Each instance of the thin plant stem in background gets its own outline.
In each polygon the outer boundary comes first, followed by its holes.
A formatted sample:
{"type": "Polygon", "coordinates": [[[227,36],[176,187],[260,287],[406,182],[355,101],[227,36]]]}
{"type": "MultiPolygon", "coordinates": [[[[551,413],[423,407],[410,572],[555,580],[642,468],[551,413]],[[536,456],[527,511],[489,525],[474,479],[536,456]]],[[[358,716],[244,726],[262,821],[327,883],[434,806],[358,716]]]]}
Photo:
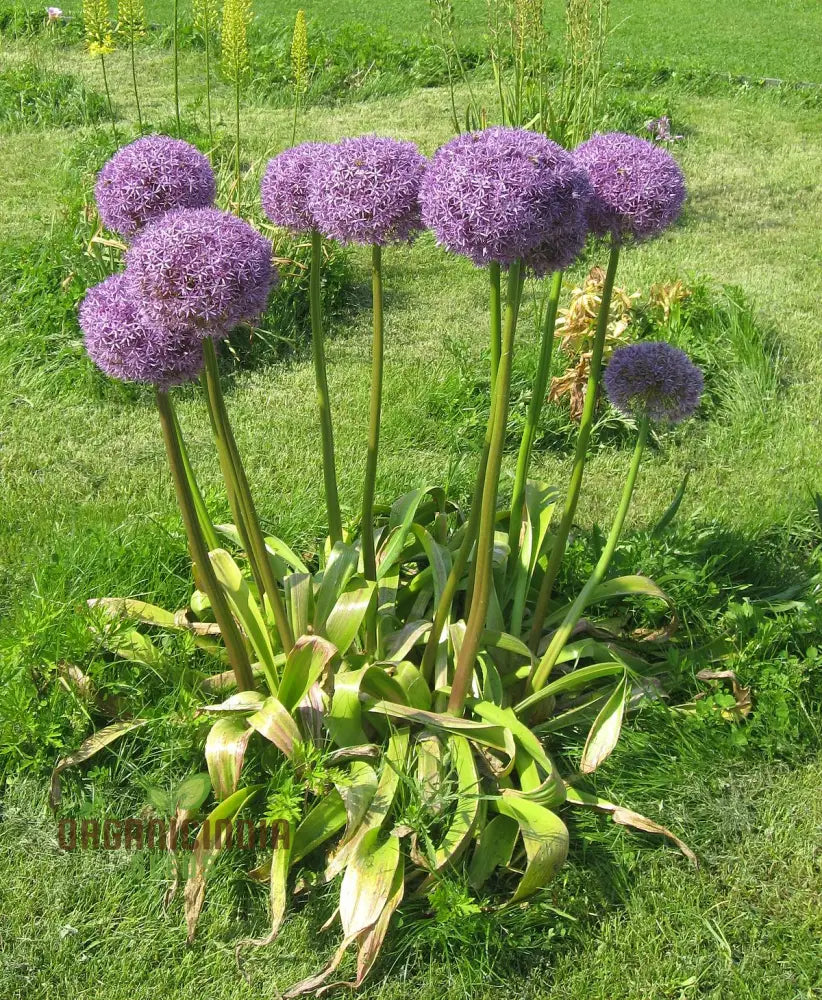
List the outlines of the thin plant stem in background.
{"type": "Polygon", "coordinates": [[[129,44],[133,87],[138,121],[138,127],[140,134],[144,133],[137,76],[135,42],[137,38],[143,36],[146,27],[143,0],[119,0],[118,13],[121,27],[127,32],[129,44]]]}
{"type": "MultiPolygon", "coordinates": [[[[377,574],[373,519],[378,458],[383,381],[384,353],[383,290],[382,275],[382,248],[375,244],[372,248],[372,302],[373,324],[372,359],[366,469],[362,505],[362,537],[364,574],[367,581],[376,581],[377,574]]],[[[369,648],[373,651],[376,635],[376,618],[372,615],[368,617],[369,648]]]]}
{"type": "Polygon", "coordinates": [[[625,482],[619,507],[600,557],[591,575],[575,599],[559,627],[553,635],[545,654],[533,670],[531,686],[534,691],[540,690],[546,682],[563,648],[569,639],[591,597],[593,591],[603,580],[619,540],[629,508],[649,430],[649,420],[647,416],[641,420],[638,435],[627,478],[625,482]]]}
{"type": "MultiPolygon", "coordinates": [[[[514,566],[518,557],[520,533],[522,522],[526,488],[535,437],[544,402],[551,371],[557,311],[562,285],[562,272],[557,270],[552,277],[548,299],[545,308],[541,346],[537,372],[527,413],[519,450],[511,506],[511,514],[509,528],[509,566],[514,566]]],[[[518,634],[518,629],[512,626],[513,634],[518,634]]]]}
{"type": "Polygon", "coordinates": [[[173,5],[173,69],[174,91],[175,110],[176,128],[177,137],[180,138],[182,130],[180,112],[179,89],[179,16],[178,6],[179,0],[174,0],[173,5]]]}
{"type": "Polygon", "coordinates": [[[305,13],[301,8],[296,15],[292,39],[291,54],[292,70],[294,85],[294,106],[291,142],[293,146],[296,141],[297,124],[301,98],[307,87],[309,67],[307,28],[305,13]]]}
{"type": "Polygon", "coordinates": [[[112,131],[115,142],[119,142],[105,61],[105,56],[115,50],[112,32],[109,5],[109,0],[83,0],[83,17],[85,38],[88,52],[93,56],[100,56],[103,80],[112,131]]]}
{"type": "Polygon", "coordinates": [[[203,40],[205,52],[206,88],[206,104],[209,139],[212,148],[214,143],[212,102],[211,63],[211,51],[219,16],[217,0],[192,0],[192,14],[194,26],[199,33],[203,40]]]}
{"type": "Polygon", "coordinates": [[[312,338],[312,355],[315,374],[316,396],[318,405],[322,445],[324,486],[330,539],[332,546],[342,539],[342,521],[338,493],[333,427],[325,359],[321,290],[321,273],[323,252],[322,235],[316,230],[312,230],[311,239],[310,307],[312,338]]]}
{"type": "Polygon", "coordinates": [[[495,393],[488,419],[493,426],[482,494],[480,518],[477,540],[475,584],[471,607],[451,687],[447,710],[453,714],[461,714],[470,686],[482,634],[485,628],[493,576],[493,547],[499,479],[507,425],[514,340],[522,288],[521,262],[516,261],[509,268],[505,318],[501,353],[495,393]]]}
{"type": "Polygon", "coordinates": [[[530,648],[535,651],[539,643],[544,623],[578,503],[587,455],[596,409],[601,372],[603,352],[607,330],[611,299],[619,256],[620,247],[618,243],[612,243],[608,265],[604,281],[594,340],[584,403],[578,432],[573,466],[561,522],[553,539],[546,571],[542,581],[534,613],[529,639],[530,648]]]}
{"type": "Polygon", "coordinates": [[[234,203],[238,214],[242,207],[241,142],[241,125],[240,112],[242,83],[250,68],[247,34],[252,15],[251,0],[224,0],[221,40],[221,53],[223,70],[232,83],[234,88],[235,148],[234,152],[235,172],[234,184],[235,194],[234,203]]]}
{"type": "Polygon", "coordinates": [[[224,594],[215,577],[198,519],[193,497],[189,488],[185,465],[179,445],[176,420],[171,402],[167,392],[157,389],[156,400],[166,449],[178,502],[195,564],[206,591],[240,690],[254,690],[254,681],[247,651],[224,594]]]}
{"type": "Polygon", "coordinates": [[[227,453],[226,469],[240,510],[247,535],[248,553],[252,556],[259,575],[259,586],[264,594],[274,619],[283,649],[288,653],[294,645],[294,639],[281,597],[253,499],[228,416],[220,383],[216,351],[212,338],[205,338],[203,352],[208,392],[215,419],[227,453]]]}

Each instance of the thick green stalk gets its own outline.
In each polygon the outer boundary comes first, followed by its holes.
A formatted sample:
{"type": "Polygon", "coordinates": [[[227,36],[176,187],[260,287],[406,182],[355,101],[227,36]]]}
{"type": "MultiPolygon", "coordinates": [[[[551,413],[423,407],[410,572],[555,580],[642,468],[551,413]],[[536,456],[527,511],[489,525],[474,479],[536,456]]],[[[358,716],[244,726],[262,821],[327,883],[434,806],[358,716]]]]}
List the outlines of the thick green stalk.
{"type": "Polygon", "coordinates": [[[182,431],[176,412],[172,407],[173,418],[184,468],[200,526],[206,545],[210,551],[219,547],[219,542],[212,522],[200,490],[199,489],[189,457],[182,431]]]}
{"type": "Polygon", "coordinates": [[[555,326],[562,281],[562,271],[556,271],[553,276],[548,300],[546,304],[539,362],[522,436],[518,457],[511,507],[509,530],[509,567],[513,567],[517,562],[527,481],[535,438],[550,375],[553,352],[555,326]]]}
{"type": "Polygon", "coordinates": [[[174,0],[173,7],[173,70],[176,124],[177,138],[181,138],[181,124],[179,98],[179,43],[178,6],[179,0],[174,0]]]}
{"type": "Polygon", "coordinates": [[[294,645],[293,635],[274,574],[250,488],[234,437],[220,386],[216,352],[211,337],[204,340],[204,354],[207,381],[216,420],[228,451],[234,490],[243,518],[248,539],[248,551],[252,556],[261,581],[257,585],[267,598],[283,648],[287,654],[294,645]]]}
{"type": "Polygon", "coordinates": [[[134,27],[132,23],[129,27],[129,34],[131,61],[132,75],[138,121],[138,126],[141,136],[143,132],[143,126],[138,87],[136,69],[136,62],[134,36],[134,27]]]}
{"type": "Polygon", "coordinates": [[[603,352],[607,330],[611,299],[619,256],[619,244],[613,243],[611,250],[602,293],[582,414],[578,433],[573,466],[568,491],[561,521],[553,541],[545,574],[540,588],[528,644],[535,651],[539,643],[544,623],[578,503],[588,448],[595,415],[601,371],[603,352]]]}
{"type": "Polygon", "coordinates": [[[373,516],[379,443],[384,360],[384,329],[383,316],[381,246],[373,245],[372,252],[373,341],[372,346],[372,362],[366,471],[361,516],[364,572],[367,580],[376,581],[376,556],[374,542],[373,516]]]}
{"type": "Polygon", "coordinates": [[[477,542],[476,566],[474,591],[464,637],[454,674],[448,705],[448,711],[459,716],[463,708],[470,686],[482,633],[485,627],[493,576],[493,548],[499,480],[507,425],[513,346],[522,288],[521,273],[521,262],[517,261],[509,268],[506,312],[496,390],[492,405],[493,424],[483,491],[477,542]]]}
{"type": "Polygon", "coordinates": [[[480,518],[481,503],[491,437],[493,430],[493,405],[487,425],[485,441],[479,462],[470,512],[462,542],[452,565],[436,608],[431,631],[428,638],[421,662],[420,669],[425,679],[430,683],[433,679],[437,650],[447,618],[450,612],[457,588],[467,565],[475,540],[480,518]]]}
{"type": "Polygon", "coordinates": [[[200,528],[193,499],[189,489],[185,466],[179,446],[173,409],[167,392],[157,389],[156,400],[166,449],[176,493],[191,551],[194,555],[195,566],[203,583],[218,625],[240,690],[254,690],[254,683],[251,667],[242,637],[229,609],[225,596],[216,579],[208,554],[208,550],[200,528]]]}
{"type": "Polygon", "coordinates": [[[322,238],[320,233],[314,229],[311,236],[310,307],[312,335],[312,354],[315,374],[316,394],[319,413],[323,460],[323,473],[329,533],[332,546],[342,539],[342,522],[337,483],[333,427],[327,378],[322,317],[321,282],[322,250],[322,238]]]}
{"type": "Polygon", "coordinates": [[[241,188],[242,181],[241,174],[240,141],[240,75],[238,72],[235,79],[235,133],[236,137],[235,148],[235,172],[236,194],[236,208],[239,215],[242,207],[241,188]]]}
{"type": "Polygon", "coordinates": [[[638,437],[620,502],[605,546],[591,575],[572,604],[561,624],[552,637],[546,652],[537,666],[532,671],[530,686],[532,690],[537,691],[543,687],[551,672],[560,653],[568,641],[594,590],[602,581],[615,551],[629,508],[649,430],[649,422],[647,417],[641,421],[638,437]]]}
{"type": "Polygon", "coordinates": [[[501,351],[502,325],[501,302],[501,284],[500,263],[494,262],[489,267],[490,289],[490,309],[491,319],[490,342],[490,396],[494,397],[495,386],[501,351]]]}

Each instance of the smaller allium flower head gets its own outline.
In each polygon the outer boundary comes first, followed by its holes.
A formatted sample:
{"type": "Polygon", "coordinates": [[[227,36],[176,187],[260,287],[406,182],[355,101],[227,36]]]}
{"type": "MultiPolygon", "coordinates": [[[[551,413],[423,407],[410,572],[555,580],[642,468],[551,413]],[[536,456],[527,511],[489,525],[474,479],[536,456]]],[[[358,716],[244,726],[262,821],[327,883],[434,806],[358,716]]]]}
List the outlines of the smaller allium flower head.
{"type": "Polygon", "coordinates": [[[597,134],[576,148],[574,158],[588,173],[594,191],[590,206],[589,221],[592,231],[601,236],[608,234],[617,242],[646,240],[659,235],[678,218],[686,196],[684,175],[670,153],[651,142],[632,135],[615,133],[597,134]]]}
{"type": "Polygon", "coordinates": [[[320,232],[343,243],[358,243],[368,245],[408,241],[422,228],[418,196],[427,161],[413,143],[374,135],[347,138],[326,147],[312,168],[308,204],[320,232]]]}
{"type": "Polygon", "coordinates": [[[698,407],[704,386],[703,374],[685,352],[665,342],[641,342],[616,350],[612,356],[604,376],[604,384],[607,396],[613,406],[625,414],[640,418],[647,415],[651,420],[678,423],[690,417],[698,407]]]}
{"type": "Polygon", "coordinates": [[[272,265],[272,245],[250,225],[232,214],[214,209],[192,209],[168,213],[141,233],[126,255],[127,267],[140,296],[142,308],[148,319],[172,330],[194,329],[200,336],[224,336],[240,323],[256,321],[265,309],[270,288],[277,275],[272,265]]]}
{"type": "Polygon", "coordinates": [[[202,365],[202,340],[191,333],[175,334],[145,321],[129,277],[123,273],[110,276],[101,283],[90,288],[80,306],[79,315],[86,351],[97,366],[108,375],[124,381],[149,383],[163,389],[197,379],[202,365]]]}
{"type": "Polygon", "coordinates": [[[270,160],[261,182],[261,197],[263,210],[271,222],[299,233],[316,228],[316,223],[308,201],[312,170],[319,165],[330,147],[324,143],[307,142],[286,150],[270,160]]]}
{"type": "Polygon", "coordinates": [[[568,152],[541,134],[517,128],[495,127],[454,137],[437,151],[424,178],[420,195],[424,222],[435,232],[438,242],[450,251],[467,256],[480,267],[494,262],[507,266],[543,246],[543,256],[535,255],[534,262],[540,270],[549,269],[555,260],[570,262],[579,250],[579,234],[585,234],[589,182],[568,152]]]}
{"type": "Polygon", "coordinates": [[[216,192],[215,176],[208,159],[188,142],[160,135],[151,135],[137,140],[121,148],[102,168],[95,187],[95,196],[101,220],[108,229],[130,237],[146,225],[172,210],[187,208],[204,208],[213,205],[216,192]]]}

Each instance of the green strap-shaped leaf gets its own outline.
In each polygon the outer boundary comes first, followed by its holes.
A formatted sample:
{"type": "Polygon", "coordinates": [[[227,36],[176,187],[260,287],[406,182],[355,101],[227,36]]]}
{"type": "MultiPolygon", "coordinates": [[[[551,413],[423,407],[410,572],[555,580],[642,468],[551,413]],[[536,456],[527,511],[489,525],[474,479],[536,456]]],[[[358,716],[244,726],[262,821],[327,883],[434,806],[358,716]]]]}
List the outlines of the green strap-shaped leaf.
{"type": "Polygon", "coordinates": [[[320,634],[324,634],[327,620],[339,598],[346,588],[357,567],[359,556],[357,550],[354,546],[338,541],[333,547],[325,566],[315,599],[314,630],[320,634]]]}
{"type": "Polygon", "coordinates": [[[160,607],[138,600],[127,598],[107,597],[109,598],[92,598],[87,601],[89,607],[103,609],[111,618],[119,618],[170,629],[183,629],[183,625],[178,623],[174,614],[160,607]]]}
{"type": "Polygon", "coordinates": [[[254,734],[254,729],[249,727],[244,717],[232,715],[220,719],[212,726],[206,739],[205,754],[208,771],[217,801],[222,801],[234,793],[237,789],[249,739],[254,734]]]}
{"type": "Polygon", "coordinates": [[[337,648],[341,655],[345,654],[357,637],[369,607],[376,598],[376,584],[372,581],[360,580],[353,580],[346,591],[341,594],[329,615],[325,625],[324,634],[337,648]]]}
{"type": "Polygon", "coordinates": [[[465,737],[451,734],[448,738],[448,743],[451,753],[451,758],[457,777],[457,800],[456,809],[442,842],[435,848],[435,870],[439,871],[456,860],[471,840],[473,830],[480,808],[480,781],[470,742],[465,737]]]}
{"type": "Polygon", "coordinates": [[[432,695],[428,685],[417,666],[407,660],[398,664],[396,675],[396,680],[405,693],[405,700],[408,705],[425,710],[431,709],[432,695]]]}
{"type": "Polygon", "coordinates": [[[346,825],[347,816],[345,805],[338,792],[334,790],[323,797],[306,815],[298,825],[294,833],[292,845],[292,863],[296,863],[334,835],[346,825]]]}
{"type": "Polygon", "coordinates": [[[389,518],[387,540],[378,553],[378,563],[377,576],[379,581],[394,566],[404,548],[409,531],[418,509],[425,496],[430,495],[439,511],[444,507],[444,491],[438,487],[422,487],[411,491],[400,497],[392,506],[389,518]]]}
{"type": "Polygon", "coordinates": [[[607,700],[609,694],[596,692],[580,704],[576,704],[566,710],[557,712],[554,716],[546,721],[535,726],[533,730],[538,735],[554,733],[571,727],[575,727],[593,721],[599,711],[607,700]]]}
{"type": "Polygon", "coordinates": [[[334,785],[344,805],[346,813],[346,834],[353,832],[363,819],[376,793],[378,782],[376,772],[372,766],[364,761],[354,760],[349,766],[344,774],[334,780],[334,785]]]}
{"type": "Polygon", "coordinates": [[[403,661],[412,648],[426,636],[431,628],[431,622],[426,620],[408,622],[403,628],[390,635],[386,642],[385,660],[396,663],[403,661]]]}
{"type": "Polygon", "coordinates": [[[309,573],[309,569],[301,558],[282,540],[274,536],[266,536],[264,539],[265,545],[272,554],[280,557],[295,571],[304,574],[309,573]]]}
{"type": "Polygon", "coordinates": [[[489,646],[496,648],[521,656],[530,662],[533,662],[533,656],[528,646],[519,639],[512,635],[499,630],[484,630],[481,637],[481,647],[489,646]]]}
{"type": "Polygon", "coordinates": [[[548,808],[520,797],[513,796],[506,790],[492,803],[498,812],[517,821],[523,836],[528,863],[511,901],[516,902],[526,898],[547,884],[564,863],[567,856],[569,840],[568,830],[560,818],[548,808]]]}
{"type": "Polygon", "coordinates": [[[298,637],[307,633],[309,625],[313,618],[313,579],[309,573],[292,573],[284,577],[283,583],[286,609],[293,634],[298,637]]]}
{"type": "Polygon", "coordinates": [[[273,853],[269,866],[269,902],[271,926],[270,932],[262,938],[244,940],[238,943],[236,951],[245,946],[263,947],[272,943],[278,935],[286,914],[288,897],[287,882],[293,847],[294,830],[292,824],[287,824],[282,837],[278,838],[277,848],[273,853]]]}
{"type": "Polygon", "coordinates": [[[387,745],[382,769],[375,794],[359,826],[349,832],[329,859],[326,869],[326,879],[330,880],[343,870],[364,837],[371,831],[379,830],[390,812],[400,781],[400,775],[405,765],[409,744],[409,729],[399,729],[392,732],[387,745]]]}
{"type": "Polygon", "coordinates": [[[492,724],[414,708],[386,701],[379,701],[368,706],[368,713],[380,714],[421,725],[442,732],[462,735],[476,743],[487,746],[513,757],[514,750],[512,733],[504,725],[492,724]]]}
{"type": "Polygon", "coordinates": [[[495,816],[482,828],[477,845],[472,856],[468,871],[469,884],[476,890],[480,889],[498,867],[504,867],[510,864],[519,831],[519,825],[516,820],[508,816],[500,814],[495,816]]]}
{"type": "MultiPolygon", "coordinates": [[[[601,584],[592,590],[589,598],[585,605],[587,607],[616,597],[636,595],[654,597],[670,604],[670,598],[649,578],[639,575],[629,575],[611,579],[601,584]]],[[[573,601],[554,611],[546,620],[546,627],[561,623],[573,606],[573,601]]]]}
{"type": "Polygon", "coordinates": [[[513,735],[515,741],[533,760],[541,770],[545,779],[549,779],[549,787],[553,789],[553,794],[546,797],[545,805],[557,805],[563,803],[565,796],[565,787],[553,761],[544,749],[538,738],[525,724],[521,722],[511,708],[502,708],[490,702],[478,702],[473,707],[473,711],[484,720],[498,726],[507,728],[513,735]]]}
{"type": "Polygon", "coordinates": [[[355,671],[337,672],[334,681],[334,693],[332,698],[330,711],[325,717],[324,722],[335,743],[341,747],[354,746],[368,742],[364,732],[362,719],[363,707],[361,700],[362,695],[366,693],[377,698],[387,698],[402,704],[405,700],[405,693],[396,680],[389,676],[383,668],[375,665],[368,665],[355,671]]]}
{"type": "Polygon", "coordinates": [[[265,701],[265,697],[256,691],[242,691],[234,694],[222,702],[215,705],[206,705],[199,708],[197,713],[243,713],[247,714],[261,709],[265,701]]]}
{"type": "Polygon", "coordinates": [[[520,714],[527,711],[534,706],[547,698],[570,692],[577,692],[591,684],[610,676],[624,673],[626,667],[621,663],[612,661],[590,665],[574,670],[562,676],[526,698],[515,707],[515,711],[520,714]]]}
{"type": "Polygon", "coordinates": [[[300,702],[311,687],[320,677],[337,654],[337,648],[333,644],[317,635],[305,635],[298,638],[287,658],[278,690],[278,699],[287,711],[291,712],[300,702]]]}
{"type": "Polygon", "coordinates": [[[275,655],[264,618],[238,566],[228,552],[221,548],[208,553],[218,582],[223,589],[234,614],[241,624],[257,656],[265,671],[271,693],[276,695],[278,684],[278,677],[275,662],[275,655]]]}
{"type": "Polygon", "coordinates": [[[159,649],[144,635],[135,629],[128,629],[116,628],[111,631],[107,629],[103,637],[105,645],[108,650],[121,658],[144,664],[151,667],[158,667],[161,662],[161,655],[159,649]]]}
{"type": "Polygon", "coordinates": [[[193,940],[205,897],[205,881],[207,873],[217,855],[226,844],[230,835],[231,826],[241,810],[260,789],[263,785],[254,785],[239,790],[221,802],[209,815],[204,822],[193,846],[192,857],[194,864],[194,871],[187,881],[184,893],[186,922],[189,942],[193,940]],[[228,824],[217,826],[222,821],[228,821],[228,824]]]}
{"type": "Polygon", "coordinates": [[[625,709],[630,693],[627,672],[624,672],[622,678],[600,711],[590,730],[584,747],[580,764],[580,770],[582,774],[592,773],[610,755],[618,740],[621,730],[625,709]]]}
{"type": "Polygon", "coordinates": [[[250,716],[247,721],[249,725],[280,749],[283,754],[290,759],[293,755],[295,746],[301,742],[301,736],[296,724],[288,711],[276,697],[270,696],[264,703],[261,709],[250,716]]]}
{"type": "Polygon", "coordinates": [[[432,575],[433,591],[433,603],[436,608],[441,594],[446,584],[452,563],[450,551],[444,546],[438,544],[427,530],[420,525],[411,524],[411,532],[420,543],[427,558],[432,575]]]}
{"type": "Polygon", "coordinates": [[[352,940],[363,931],[375,924],[390,896],[395,874],[400,862],[400,838],[392,834],[380,844],[381,832],[376,828],[370,830],[359,840],[346,866],[340,891],[340,918],[345,938],[352,940]]]}

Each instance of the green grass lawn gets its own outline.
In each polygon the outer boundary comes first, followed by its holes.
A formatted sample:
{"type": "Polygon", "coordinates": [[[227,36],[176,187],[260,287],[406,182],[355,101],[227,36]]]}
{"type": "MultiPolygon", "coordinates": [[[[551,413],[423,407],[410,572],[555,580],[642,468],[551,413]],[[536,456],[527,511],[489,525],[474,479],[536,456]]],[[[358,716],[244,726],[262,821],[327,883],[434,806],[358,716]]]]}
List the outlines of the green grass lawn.
{"type": "MultiPolygon", "coordinates": [[[[571,863],[540,903],[498,918],[458,917],[399,933],[364,995],[385,998],[511,995],[560,998],[805,1000],[822,995],[819,856],[819,663],[805,651],[822,636],[793,625],[794,609],[746,626],[743,598],[786,588],[818,562],[819,526],[812,519],[811,492],[822,489],[822,361],[820,357],[822,112],[778,91],[691,93],[673,83],[642,98],[664,101],[683,140],[674,150],[686,173],[691,197],[681,225],[658,241],[625,254],[618,282],[630,291],[675,278],[740,287],[767,338],[775,381],[728,370],[730,403],[688,432],[664,436],[644,465],[631,518],[642,570],[663,566],[684,596],[684,628],[699,631],[704,611],[737,651],[734,666],[761,706],[746,746],[726,724],[685,722],[657,707],[642,712],[600,777],[601,789],[682,833],[704,862],[696,873],[668,848],[592,819],[578,820],[571,863]],[[669,503],[686,468],[692,470],[671,566],[641,541],[669,503]],[[707,537],[721,539],[726,558],[709,563],[707,537]],[[793,677],[808,679],[800,702],[793,677]]],[[[266,997],[322,964],[332,945],[317,936],[329,908],[322,899],[296,911],[276,944],[248,960],[248,983],[236,971],[232,949],[238,937],[264,930],[265,896],[228,863],[218,867],[195,946],[186,948],[179,902],[162,911],[163,879],[134,873],[124,857],[60,853],[45,805],[48,765],[98,723],[55,682],[56,663],[80,661],[104,691],[142,705],[156,697],[151,735],[135,737],[67,787],[67,797],[80,808],[142,804],[141,782],[163,783],[193,766],[202,748],[202,727],[192,721],[186,650],[170,645],[162,676],[117,668],[96,650],[77,609],[89,595],[126,594],[173,605],[186,599],[185,545],[148,395],[108,387],[88,370],[74,326],[42,327],[0,310],[7,326],[0,333],[0,752],[7,777],[0,841],[0,997],[266,997]]],[[[485,365],[485,283],[480,271],[442,254],[425,236],[412,247],[386,252],[387,334],[386,411],[378,488],[383,503],[419,482],[442,483],[465,497],[473,476],[485,365]]],[[[822,20],[817,2],[666,4],[615,0],[612,54],[799,80],[822,80],[819,47],[808,44],[822,20]]],[[[266,527],[310,550],[324,522],[310,360],[304,346],[263,355],[226,379],[227,400],[266,527]]],[[[81,210],[64,206],[83,174],[69,156],[94,145],[92,128],[0,133],[0,242],[7,253],[28,254],[81,210]]],[[[364,458],[369,356],[366,256],[352,250],[349,301],[332,328],[329,361],[344,515],[355,519],[364,458]]],[[[306,109],[299,131],[304,138],[326,139],[371,130],[412,138],[428,153],[449,136],[448,93],[435,88],[389,97],[306,109]]],[[[623,443],[603,438],[589,466],[579,520],[584,529],[607,523],[629,456],[623,443]]],[[[269,156],[290,142],[290,112],[255,102],[243,113],[251,192],[269,156]]],[[[218,515],[227,513],[199,399],[187,390],[178,406],[210,504],[218,515]]],[[[57,50],[35,43],[8,44],[1,58],[74,74],[99,90],[98,64],[76,49],[57,50]]],[[[150,121],[169,121],[169,52],[153,46],[144,50],[144,110],[150,121]]],[[[381,5],[378,16],[393,32],[418,35],[428,7],[418,1],[381,5]]],[[[182,63],[184,111],[203,120],[200,55],[186,51],[182,63]]],[[[346,17],[374,23],[373,7],[351,0],[302,5],[329,26],[346,17]]],[[[122,128],[131,106],[129,63],[121,51],[108,61],[122,128]]],[[[571,457],[545,441],[534,470],[547,480],[564,482],[571,457]]],[[[517,363],[525,374],[537,348],[527,309],[517,363]]],[[[483,3],[455,3],[467,26],[481,29],[483,3]]],[[[290,0],[257,13],[283,19],[299,6],[290,0]]],[[[230,123],[229,94],[221,89],[217,111],[230,123]]],[[[504,486],[510,490],[515,451],[508,451],[504,486]]],[[[569,286],[585,274],[582,263],[569,276],[569,286]]]]}

